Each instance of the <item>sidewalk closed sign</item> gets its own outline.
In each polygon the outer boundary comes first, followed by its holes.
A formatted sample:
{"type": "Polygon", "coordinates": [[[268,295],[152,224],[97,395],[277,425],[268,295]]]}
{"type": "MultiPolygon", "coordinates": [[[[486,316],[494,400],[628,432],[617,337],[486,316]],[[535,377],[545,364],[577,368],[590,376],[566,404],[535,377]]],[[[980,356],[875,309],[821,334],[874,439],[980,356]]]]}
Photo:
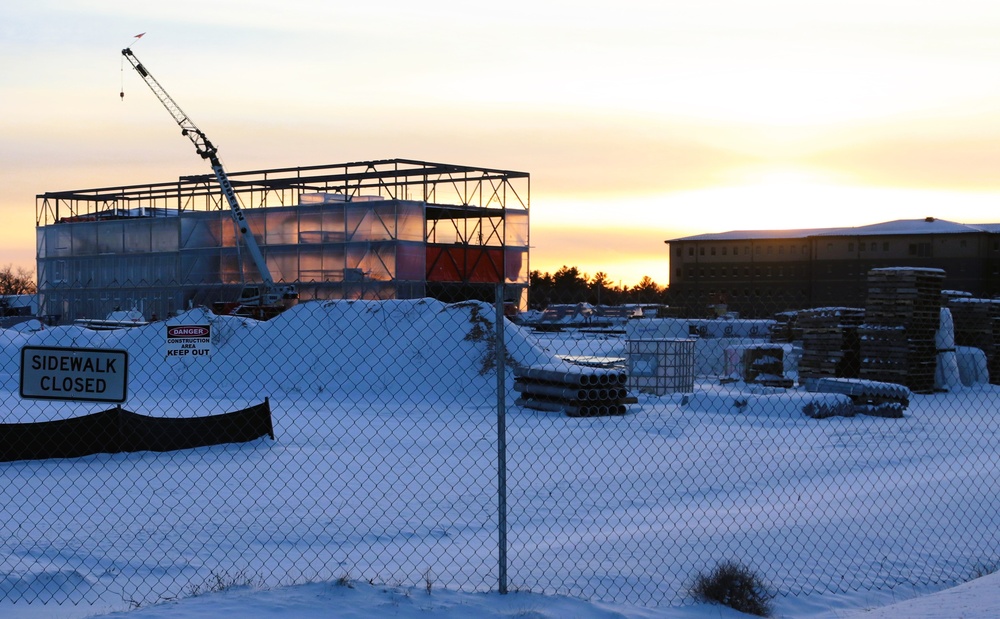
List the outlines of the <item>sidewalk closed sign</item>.
{"type": "Polygon", "coordinates": [[[27,346],[21,352],[20,394],[22,398],[75,401],[114,402],[120,403],[125,401],[126,395],[128,368],[128,353],[123,350],[78,348],[37,347],[27,346]]]}

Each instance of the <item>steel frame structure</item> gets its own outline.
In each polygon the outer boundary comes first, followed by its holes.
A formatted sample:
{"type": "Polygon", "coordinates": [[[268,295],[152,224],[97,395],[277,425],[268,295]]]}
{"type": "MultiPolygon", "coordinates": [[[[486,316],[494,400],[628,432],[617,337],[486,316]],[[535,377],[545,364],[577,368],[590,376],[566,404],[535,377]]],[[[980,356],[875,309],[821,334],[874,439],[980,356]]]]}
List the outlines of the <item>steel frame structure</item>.
{"type": "MultiPolygon", "coordinates": [[[[417,200],[443,208],[427,208],[427,220],[452,219],[483,216],[482,209],[514,209],[527,211],[530,207],[530,174],[523,172],[401,159],[386,159],[351,163],[270,169],[228,173],[232,186],[246,209],[298,205],[299,195],[306,193],[335,193],[344,195],[346,200],[375,193],[391,199],[417,200]]],[[[145,217],[189,211],[228,210],[222,190],[213,174],[180,176],[177,182],[158,183],[51,192],[36,195],[36,227],[67,221],[124,218],[134,216],[132,212],[141,207],[145,217]]]]}

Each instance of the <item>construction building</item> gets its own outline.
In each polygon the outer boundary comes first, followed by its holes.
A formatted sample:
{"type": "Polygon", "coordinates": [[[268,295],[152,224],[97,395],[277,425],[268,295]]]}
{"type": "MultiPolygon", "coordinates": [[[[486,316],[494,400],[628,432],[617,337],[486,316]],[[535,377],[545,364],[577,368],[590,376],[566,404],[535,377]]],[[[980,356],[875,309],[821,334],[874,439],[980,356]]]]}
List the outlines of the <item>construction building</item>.
{"type": "Polygon", "coordinates": [[[770,231],[739,231],[691,236],[665,241],[670,247],[670,303],[688,316],[701,316],[722,310],[733,311],[748,317],[766,317],[780,311],[820,307],[864,307],[868,287],[867,274],[873,268],[900,267],[938,268],[945,272],[944,288],[968,292],[977,297],[990,298],[1000,294],[1000,224],[967,225],[928,217],[924,219],[886,222],[861,227],[770,231]]]}
{"type": "MultiPolygon", "coordinates": [[[[432,296],[448,300],[475,298],[493,300],[498,282],[505,284],[505,298],[516,306],[526,306],[529,265],[530,178],[528,173],[400,159],[228,173],[228,177],[275,281],[296,284],[300,299],[405,299],[432,296]]],[[[182,176],[175,182],[53,192],[36,195],[37,272],[40,312],[66,322],[79,318],[102,317],[114,309],[140,308],[147,317],[165,317],[187,308],[237,300],[246,283],[261,281],[258,270],[241,247],[232,214],[215,175],[182,176]]]]}

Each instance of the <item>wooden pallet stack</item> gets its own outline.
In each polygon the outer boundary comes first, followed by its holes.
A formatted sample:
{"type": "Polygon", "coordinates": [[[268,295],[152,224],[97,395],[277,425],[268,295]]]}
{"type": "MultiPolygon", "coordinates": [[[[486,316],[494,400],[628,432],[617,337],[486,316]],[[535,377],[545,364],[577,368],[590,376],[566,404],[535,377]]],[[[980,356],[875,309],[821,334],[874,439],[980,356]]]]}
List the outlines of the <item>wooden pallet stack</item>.
{"type": "Polygon", "coordinates": [[[995,299],[991,299],[990,304],[991,330],[992,340],[994,344],[992,356],[988,356],[988,360],[989,380],[990,384],[1000,384],[1000,300],[995,299]]]}
{"type": "Polygon", "coordinates": [[[941,292],[945,274],[940,268],[873,268],[868,275],[868,294],[865,312],[865,323],[859,327],[861,358],[860,378],[905,385],[914,393],[929,393],[933,391],[937,355],[935,335],[940,322],[941,292]]]}
{"type": "MultiPolygon", "coordinates": [[[[951,311],[955,332],[955,346],[965,346],[982,349],[991,364],[996,355],[996,343],[994,327],[997,305],[992,300],[967,297],[960,297],[946,299],[947,306],[951,311]]],[[[991,378],[993,373],[991,368],[991,378]]]]}
{"type": "Polygon", "coordinates": [[[799,383],[804,384],[809,380],[825,378],[856,378],[860,375],[861,356],[858,330],[865,317],[865,310],[860,308],[834,307],[828,307],[799,311],[797,321],[802,333],[802,356],[799,362],[799,383]]]}
{"type": "Polygon", "coordinates": [[[562,412],[571,417],[582,417],[624,415],[627,411],[626,404],[636,402],[635,398],[630,398],[626,386],[628,373],[615,369],[591,368],[568,369],[558,366],[516,367],[514,389],[522,394],[516,401],[517,405],[542,411],[562,412]]]}
{"type": "Polygon", "coordinates": [[[965,297],[947,298],[947,305],[952,313],[955,330],[955,342],[957,346],[965,346],[982,349],[987,358],[990,384],[1000,384],[1000,300],[965,297]]]}
{"type": "Polygon", "coordinates": [[[778,313],[773,316],[773,322],[768,326],[769,336],[769,341],[773,343],[790,343],[801,339],[801,331],[798,327],[797,320],[799,311],[787,311],[778,313]]]}

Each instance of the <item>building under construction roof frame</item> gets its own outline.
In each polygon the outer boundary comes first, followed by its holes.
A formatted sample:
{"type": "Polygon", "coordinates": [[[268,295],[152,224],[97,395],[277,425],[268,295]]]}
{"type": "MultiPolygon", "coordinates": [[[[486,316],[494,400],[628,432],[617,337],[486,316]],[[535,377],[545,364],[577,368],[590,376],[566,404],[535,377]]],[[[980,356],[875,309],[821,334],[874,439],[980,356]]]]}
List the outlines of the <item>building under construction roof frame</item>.
{"type": "MultiPolygon", "coordinates": [[[[504,298],[520,307],[525,305],[528,276],[530,181],[529,173],[404,159],[393,159],[342,164],[280,168],[227,174],[275,281],[297,285],[300,299],[373,299],[434,297],[448,299],[493,299],[496,284],[504,284],[504,298]]],[[[46,314],[69,320],[81,317],[102,317],[113,308],[137,305],[162,317],[188,307],[232,303],[247,283],[260,281],[259,269],[241,253],[229,205],[214,175],[181,176],[176,182],[158,183],[43,193],[36,196],[37,262],[40,300],[46,314]]]]}
{"type": "MultiPolygon", "coordinates": [[[[390,199],[421,201],[444,209],[428,209],[428,220],[460,218],[466,208],[470,217],[478,216],[475,209],[491,208],[528,210],[530,206],[530,174],[522,172],[402,159],[388,159],[339,164],[281,168],[227,173],[238,197],[246,208],[299,205],[299,195],[307,193],[331,193],[343,195],[347,201],[374,192],[390,199]]],[[[36,196],[36,226],[80,219],[129,217],[136,208],[143,207],[145,217],[188,211],[228,210],[227,206],[214,174],[180,176],[177,182],[144,184],[43,193],[36,196]]]]}

